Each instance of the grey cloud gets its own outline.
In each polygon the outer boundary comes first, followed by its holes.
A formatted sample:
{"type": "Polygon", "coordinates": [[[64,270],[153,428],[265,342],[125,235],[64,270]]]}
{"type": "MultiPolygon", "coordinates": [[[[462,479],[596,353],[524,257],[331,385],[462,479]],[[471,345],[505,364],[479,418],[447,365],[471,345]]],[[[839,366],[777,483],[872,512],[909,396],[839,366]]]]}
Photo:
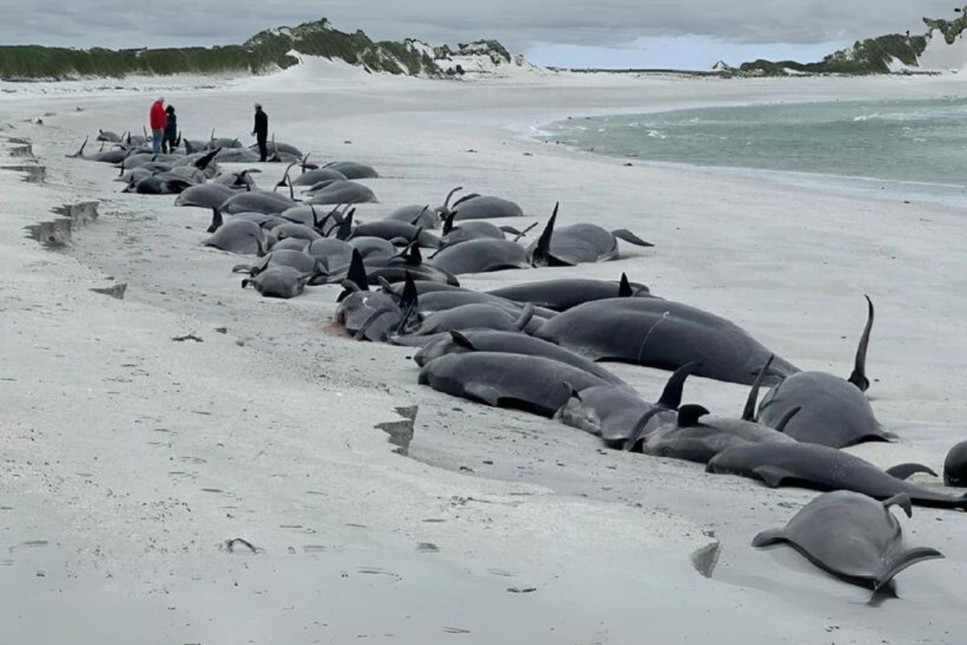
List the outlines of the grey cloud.
{"type": "Polygon", "coordinates": [[[95,45],[117,47],[202,45],[240,43],[261,29],[319,19],[323,11],[336,27],[345,31],[362,29],[377,40],[416,37],[433,44],[462,42],[478,38],[498,38],[513,51],[523,51],[536,42],[605,46],[617,46],[639,37],[703,35],[734,43],[811,43],[859,39],[909,29],[916,34],[925,31],[921,17],[953,17],[954,3],[929,0],[918,5],[867,0],[815,0],[796,3],[790,0],[701,0],[694,2],[611,0],[583,1],[489,0],[442,2],[383,0],[337,0],[323,4],[298,0],[235,0],[229,3],[201,0],[185,3],[155,4],[153,13],[146,4],[109,0],[28,0],[6,8],[0,30],[0,42],[7,44],[39,44],[86,47],[95,45]]]}

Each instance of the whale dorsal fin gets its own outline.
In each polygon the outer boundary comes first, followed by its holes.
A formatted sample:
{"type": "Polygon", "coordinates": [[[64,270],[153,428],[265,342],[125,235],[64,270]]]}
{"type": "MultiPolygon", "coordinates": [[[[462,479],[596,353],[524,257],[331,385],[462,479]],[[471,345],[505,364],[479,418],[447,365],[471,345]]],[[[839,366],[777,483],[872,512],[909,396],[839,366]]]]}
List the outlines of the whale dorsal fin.
{"type": "Polygon", "coordinates": [[[874,318],[874,307],[870,297],[864,294],[868,304],[868,318],[859,342],[855,358],[854,369],[848,380],[859,388],[860,390],[865,392],[869,386],[869,381],[865,373],[866,367],[866,360],[871,330],[874,318]]]}
{"type": "Polygon", "coordinates": [[[908,517],[912,517],[912,503],[911,499],[907,493],[903,492],[886,499],[882,503],[883,507],[887,510],[893,506],[898,506],[902,508],[908,517]]]}
{"type": "Polygon", "coordinates": [[[709,414],[709,411],[703,406],[695,404],[687,404],[679,407],[678,412],[678,421],[677,423],[679,428],[686,428],[698,425],[701,417],[709,414]]]}
{"type": "Polygon", "coordinates": [[[684,384],[687,376],[693,373],[702,364],[698,362],[690,362],[678,368],[669,378],[657,403],[661,407],[674,410],[678,408],[681,402],[684,384]]]}
{"type": "Polygon", "coordinates": [[[358,250],[354,248],[352,254],[351,264],[347,274],[347,279],[355,283],[360,290],[369,290],[368,279],[362,257],[358,250]]]}
{"type": "Polygon", "coordinates": [[[448,212],[444,218],[443,222],[442,231],[443,235],[449,234],[453,229],[453,221],[455,214],[454,212],[448,212]]]}
{"type": "Polygon", "coordinates": [[[905,480],[915,473],[926,473],[936,477],[937,473],[930,468],[922,464],[916,463],[902,463],[887,469],[886,473],[901,480],[905,480]]]}
{"type": "Polygon", "coordinates": [[[418,298],[418,291],[411,273],[407,271],[405,271],[404,285],[398,305],[401,313],[399,322],[396,329],[399,334],[407,328],[410,319],[416,315],[419,307],[418,298]]]}
{"type": "Polygon", "coordinates": [[[631,287],[626,274],[622,272],[620,280],[619,285],[618,297],[632,297],[634,293],[631,287]]]}
{"type": "Polygon", "coordinates": [[[533,267],[556,266],[569,266],[571,264],[553,256],[550,252],[550,244],[560,204],[556,202],[553,212],[537,242],[531,257],[531,263],[533,267]]]}

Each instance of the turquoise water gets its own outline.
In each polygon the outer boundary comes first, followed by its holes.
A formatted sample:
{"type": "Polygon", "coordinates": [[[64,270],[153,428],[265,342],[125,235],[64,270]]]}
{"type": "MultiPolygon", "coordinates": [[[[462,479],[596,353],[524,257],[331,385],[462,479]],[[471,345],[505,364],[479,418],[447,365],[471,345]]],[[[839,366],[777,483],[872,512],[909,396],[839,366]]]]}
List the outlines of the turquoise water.
{"type": "MultiPolygon", "coordinates": [[[[860,178],[920,184],[903,188],[904,192],[932,192],[941,197],[963,196],[963,187],[967,182],[967,98],[946,99],[816,103],[692,109],[658,113],[571,119],[548,125],[543,130],[542,139],[604,154],[645,160],[790,173],[805,173],[855,179],[860,178]]],[[[863,189],[863,182],[852,182],[854,188],[863,189]]],[[[798,181],[810,181],[808,174],[798,181]]]]}

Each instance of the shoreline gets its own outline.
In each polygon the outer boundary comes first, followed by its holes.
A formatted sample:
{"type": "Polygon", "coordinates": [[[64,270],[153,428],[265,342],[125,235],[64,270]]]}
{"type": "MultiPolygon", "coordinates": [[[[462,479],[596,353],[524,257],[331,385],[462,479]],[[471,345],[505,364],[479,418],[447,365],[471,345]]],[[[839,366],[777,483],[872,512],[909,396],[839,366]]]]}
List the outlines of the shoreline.
{"type": "MultiPolygon", "coordinates": [[[[960,184],[914,180],[891,179],[872,176],[838,174],[799,170],[777,170],[743,166],[713,165],[678,161],[650,159],[634,154],[622,154],[599,151],[578,145],[552,140],[556,133],[546,130],[548,126],[612,116],[624,116],[649,115],[686,110],[753,107],[775,105],[793,105],[798,104],[780,100],[709,105],[694,107],[676,107],[666,106],[650,111],[628,111],[623,109],[570,116],[530,125],[528,138],[561,147],[573,153],[595,155],[634,164],[642,164],[658,169],[674,169],[716,173],[772,181],[795,188],[827,190],[837,194],[889,201],[900,199],[914,200],[958,208],[967,206],[967,188],[960,184]]],[[[838,98],[834,101],[815,100],[798,103],[802,105],[814,103],[839,103],[838,98]]],[[[867,100],[856,98],[857,104],[867,100]]]]}
{"type": "MultiPolygon", "coordinates": [[[[837,640],[954,642],[964,605],[954,591],[967,568],[962,516],[922,509],[902,524],[915,543],[939,547],[946,563],[913,568],[900,579],[901,599],[878,611],[864,606],[867,592],[831,579],[783,550],[757,551],[747,545],[754,532],[780,524],[814,493],[797,489],[770,490],[740,478],[707,476],[692,464],[599,450],[596,438],[557,423],[446,397],[417,385],[410,349],[360,343],[327,334],[337,287],[317,288],[292,301],[270,302],[240,288],[229,270],[238,257],[198,247],[208,216],[200,210],[172,207],[172,198],[119,194],[110,167],[62,157],[78,134],[142,118],[150,93],[124,99],[87,96],[82,112],[62,111],[42,127],[16,120],[12,134],[29,134],[51,177],[44,187],[0,179],[18,207],[5,220],[4,288],[12,295],[4,351],[17,367],[15,383],[1,382],[6,401],[28,400],[34,409],[4,408],[8,457],[0,473],[17,475],[1,501],[10,508],[0,538],[15,547],[0,586],[20,599],[0,615],[24,641],[49,642],[58,629],[40,619],[55,607],[74,642],[118,643],[148,634],[206,643],[344,640],[362,635],[406,642],[459,638],[467,642],[655,641],[818,642],[835,624],[837,640]],[[100,221],[81,230],[70,253],[49,255],[16,228],[40,215],[45,200],[102,199],[100,221]],[[396,420],[395,406],[420,405],[410,458],[398,455],[376,423],[396,420]],[[688,556],[715,540],[723,550],[711,580],[694,571],[688,556]],[[127,281],[125,300],[113,300],[85,289],[127,281]],[[249,539],[261,553],[228,552],[219,546],[235,536],[249,539]],[[98,608],[83,598],[96,590],[113,600],[98,608]],[[180,344],[170,338],[191,332],[205,342],[180,344]],[[130,611],[137,624],[106,618],[130,611]]],[[[193,95],[175,95],[182,123],[203,123],[203,114],[220,114],[219,131],[246,131],[251,96],[262,96],[283,140],[305,139],[313,153],[371,161],[386,177],[368,182],[382,201],[359,210],[369,220],[403,203],[439,198],[454,184],[516,199],[531,220],[544,221],[555,199],[562,199],[562,218],[630,228],[658,245],[653,252],[622,248],[623,260],[604,264],[467,276],[474,289],[571,274],[613,278],[623,270],[661,294],[729,317],[803,368],[847,369],[862,324],[861,292],[871,292],[879,306],[870,360],[877,414],[904,437],[900,444],[861,446],[854,452],[881,465],[920,460],[933,466],[962,426],[967,342],[957,332],[966,305],[948,297],[967,261],[962,251],[935,252],[963,227],[955,209],[928,205],[920,216],[932,219],[911,230],[901,206],[782,187],[758,179],[646,166],[624,169],[614,159],[575,154],[509,135],[503,124],[528,121],[560,104],[575,112],[598,102],[634,102],[636,89],[539,85],[530,101],[514,85],[474,87],[362,78],[358,89],[308,88],[284,103],[286,76],[193,95]],[[295,102],[310,97],[323,98],[310,116],[295,102]]],[[[686,396],[722,414],[737,415],[746,389],[696,378],[686,396]]],[[[644,394],[658,392],[667,373],[618,365],[616,371],[644,394]]],[[[659,101],[702,100],[697,87],[655,83],[659,101]]],[[[266,164],[259,182],[268,186],[283,169],[266,164]]]]}

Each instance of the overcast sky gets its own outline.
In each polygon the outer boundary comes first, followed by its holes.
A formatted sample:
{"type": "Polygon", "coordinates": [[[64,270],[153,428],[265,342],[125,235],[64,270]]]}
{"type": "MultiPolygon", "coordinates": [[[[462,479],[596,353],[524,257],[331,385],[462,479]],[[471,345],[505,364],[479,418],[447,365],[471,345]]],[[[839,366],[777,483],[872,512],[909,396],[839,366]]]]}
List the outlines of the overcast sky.
{"type": "Polygon", "coordinates": [[[4,12],[0,27],[0,44],[35,44],[81,47],[150,47],[240,43],[261,29],[304,22],[325,16],[342,31],[361,29],[376,40],[416,37],[433,45],[496,37],[513,53],[522,52],[539,64],[568,66],[708,68],[718,59],[734,64],[757,58],[792,58],[806,63],[860,39],[891,33],[925,33],[924,16],[954,19],[955,2],[892,0],[730,0],[594,0],[453,0],[446,2],[419,0],[335,0],[324,2],[301,0],[195,0],[191,2],[142,2],[125,0],[0,0],[4,12]]]}

